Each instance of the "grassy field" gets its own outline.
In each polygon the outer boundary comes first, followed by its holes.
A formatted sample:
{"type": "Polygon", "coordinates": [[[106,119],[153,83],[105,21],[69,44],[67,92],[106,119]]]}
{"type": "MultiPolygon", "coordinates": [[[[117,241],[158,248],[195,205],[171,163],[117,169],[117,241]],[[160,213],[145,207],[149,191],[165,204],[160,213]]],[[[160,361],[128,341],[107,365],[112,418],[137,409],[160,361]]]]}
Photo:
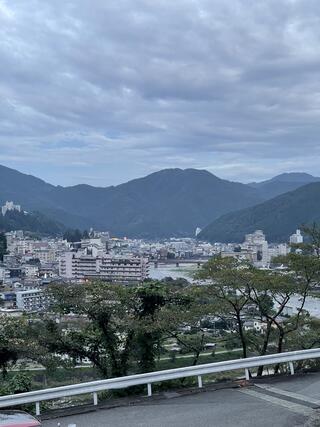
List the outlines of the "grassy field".
{"type": "MultiPolygon", "coordinates": [[[[32,377],[32,388],[37,389],[61,386],[70,384],[74,384],[82,382],[93,381],[101,379],[100,373],[94,368],[90,366],[80,366],[76,368],[59,368],[51,372],[47,372],[44,370],[21,369],[20,372],[28,373],[28,375],[32,377]]],[[[156,361],[156,370],[162,370],[178,368],[190,366],[193,364],[194,358],[193,354],[185,354],[183,355],[178,355],[173,358],[169,356],[165,355],[156,361]]],[[[199,357],[198,364],[212,363],[227,360],[236,359],[241,357],[241,351],[235,351],[219,353],[218,351],[214,356],[211,352],[206,352],[199,357]]],[[[15,375],[16,371],[9,373],[9,378],[15,375]]]]}

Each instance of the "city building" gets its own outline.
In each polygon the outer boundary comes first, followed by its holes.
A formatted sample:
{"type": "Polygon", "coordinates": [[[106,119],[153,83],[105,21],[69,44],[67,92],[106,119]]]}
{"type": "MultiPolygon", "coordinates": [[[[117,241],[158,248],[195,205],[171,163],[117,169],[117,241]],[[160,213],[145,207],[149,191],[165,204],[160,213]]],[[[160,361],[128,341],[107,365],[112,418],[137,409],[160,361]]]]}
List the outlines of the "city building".
{"type": "Polygon", "coordinates": [[[197,227],[195,231],[195,235],[196,237],[201,233],[202,229],[199,227],[197,227]]]}
{"type": "Polygon", "coordinates": [[[89,247],[85,250],[76,252],[66,252],[61,255],[59,263],[59,273],[60,277],[72,280],[95,279],[100,279],[112,282],[125,283],[138,283],[144,280],[148,277],[149,267],[149,262],[147,258],[133,256],[129,257],[111,255],[104,253],[95,253],[89,247]]]}
{"type": "Polygon", "coordinates": [[[265,266],[270,262],[269,249],[268,243],[262,230],[257,230],[251,234],[247,234],[245,237],[245,241],[242,245],[242,248],[246,249],[252,253],[253,257],[253,262],[258,265],[265,266]]]}
{"type": "Polygon", "coordinates": [[[8,201],[2,206],[1,211],[2,209],[2,215],[5,216],[8,211],[16,211],[21,212],[21,206],[19,205],[15,205],[14,202],[10,201],[9,203],[8,201]]]}
{"type": "Polygon", "coordinates": [[[298,228],[295,233],[290,236],[290,244],[299,244],[303,243],[303,237],[300,230],[298,228]]]}
{"type": "Polygon", "coordinates": [[[52,302],[52,297],[41,289],[31,289],[29,290],[22,290],[16,292],[16,307],[21,310],[28,312],[43,311],[47,310],[52,302]]]}

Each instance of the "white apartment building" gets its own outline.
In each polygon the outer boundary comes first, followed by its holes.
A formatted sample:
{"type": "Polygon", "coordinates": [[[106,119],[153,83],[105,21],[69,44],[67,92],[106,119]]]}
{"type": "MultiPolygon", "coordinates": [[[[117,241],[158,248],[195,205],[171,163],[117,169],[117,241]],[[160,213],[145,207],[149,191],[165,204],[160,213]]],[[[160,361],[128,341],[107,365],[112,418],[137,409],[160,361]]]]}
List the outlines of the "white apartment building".
{"type": "Polygon", "coordinates": [[[263,266],[267,265],[270,261],[270,260],[268,243],[262,230],[257,230],[251,234],[247,234],[245,237],[245,241],[242,245],[242,248],[246,249],[254,254],[253,262],[263,266]]]}
{"type": "Polygon", "coordinates": [[[9,203],[8,201],[2,206],[1,211],[2,209],[2,215],[5,216],[8,211],[13,211],[15,210],[21,212],[21,206],[19,205],[15,205],[14,202],[10,201],[9,203]]]}
{"type": "Polygon", "coordinates": [[[7,241],[7,248],[9,253],[11,254],[22,255],[22,256],[28,253],[32,253],[32,247],[33,241],[29,239],[22,238],[14,236],[12,233],[6,233],[7,241]]]}
{"type": "Polygon", "coordinates": [[[289,247],[286,243],[281,243],[283,244],[273,245],[270,247],[269,248],[269,255],[271,262],[273,258],[280,256],[286,256],[290,252],[290,248],[289,247]]]}
{"type": "Polygon", "coordinates": [[[298,228],[295,233],[290,236],[290,244],[299,244],[303,243],[303,237],[300,230],[298,228]]]}
{"type": "Polygon", "coordinates": [[[28,312],[39,311],[43,311],[47,309],[52,301],[52,297],[41,289],[32,289],[28,290],[16,291],[16,305],[18,309],[28,312]]]}
{"type": "Polygon", "coordinates": [[[149,262],[147,258],[139,257],[132,257],[114,256],[104,253],[94,254],[88,249],[84,251],[74,252],[66,252],[60,257],[59,264],[59,274],[61,277],[73,280],[94,279],[103,279],[111,282],[126,283],[137,283],[143,281],[148,277],[149,269],[149,262]]]}

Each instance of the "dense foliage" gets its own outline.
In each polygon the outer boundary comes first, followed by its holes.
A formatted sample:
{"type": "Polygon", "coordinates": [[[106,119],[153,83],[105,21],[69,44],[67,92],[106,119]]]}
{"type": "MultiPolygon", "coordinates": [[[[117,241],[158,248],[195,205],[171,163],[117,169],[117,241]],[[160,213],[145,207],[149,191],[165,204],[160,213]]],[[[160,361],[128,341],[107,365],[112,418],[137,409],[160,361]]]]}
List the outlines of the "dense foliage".
{"type": "Polygon", "coordinates": [[[252,207],[225,215],[215,220],[210,224],[200,233],[199,238],[214,242],[242,242],[246,234],[254,231],[260,229],[264,231],[269,241],[276,242],[288,241],[290,235],[303,224],[309,224],[320,219],[320,183],[312,183],[293,191],[252,207]]]}
{"type": "Polygon", "coordinates": [[[0,233],[0,261],[4,260],[3,259],[3,255],[5,255],[7,250],[7,242],[6,237],[4,233],[0,233]]]}
{"type": "Polygon", "coordinates": [[[68,229],[64,232],[63,237],[63,239],[67,240],[69,242],[79,242],[82,240],[80,239],[85,239],[89,238],[89,235],[87,231],[86,230],[83,232],[78,229],[68,229]]]}
{"type": "MultiPolygon", "coordinates": [[[[292,253],[276,260],[286,268],[274,271],[261,270],[233,258],[214,257],[197,272],[198,284],[191,284],[184,280],[147,281],[137,286],[116,285],[103,282],[88,282],[80,284],[54,284],[48,289],[54,300],[51,312],[46,315],[16,318],[0,317],[0,370],[8,383],[8,369],[19,360],[34,361],[45,367],[46,372],[55,371],[58,366],[74,367],[85,360],[89,361],[102,378],[107,378],[154,370],[164,354],[169,354],[172,363],[187,354],[190,364],[198,364],[207,346],[213,346],[211,361],[215,358],[215,343],[227,350],[241,350],[244,357],[316,347],[320,346],[319,319],[311,317],[306,308],[307,299],[317,294],[320,284],[320,228],[316,225],[304,230],[310,237],[308,242],[293,248],[292,253]],[[261,325],[259,329],[247,325],[254,320],[261,325]]],[[[21,387],[28,387],[28,378],[17,379],[21,387]]],[[[257,375],[262,375],[264,367],[259,367],[257,375]]],[[[275,372],[280,368],[276,365],[275,372]]]]}
{"type": "Polygon", "coordinates": [[[273,198],[277,196],[294,190],[307,184],[320,181],[320,177],[315,177],[309,174],[299,172],[301,173],[283,173],[272,178],[268,180],[260,182],[256,182],[248,184],[254,188],[258,189],[263,198],[267,200],[273,198]]]}
{"type": "Polygon", "coordinates": [[[20,230],[47,235],[56,235],[61,233],[64,229],[63,225],[53,220],[38,212],[26,213],[15,211],[8,211],[5,216],[0,215],[0,230],[7,231],[16,230],[20,230]]]}
{"type": "Polygon", "coordinates": [[[92,227],[102,230],[109,230],[115,235],[124,235],[138,237],[159,237],[177,235],[193,235],[197,226],[203,227],[215,218],[225,213],[253,205],[261,200],[256,190],[243,184],[235,183],[220,179],[208,172],[190,169],[186,170],[175,169],[165,170],[114,187],[98,188],[85,185],[79,185],[72,187],[63,187],[50,185],[36,178],[0,166],[0,201],[12,200],[20,204],[30,211],[37,210],[62,223],[69,227],[83,229],[92,227]]]}

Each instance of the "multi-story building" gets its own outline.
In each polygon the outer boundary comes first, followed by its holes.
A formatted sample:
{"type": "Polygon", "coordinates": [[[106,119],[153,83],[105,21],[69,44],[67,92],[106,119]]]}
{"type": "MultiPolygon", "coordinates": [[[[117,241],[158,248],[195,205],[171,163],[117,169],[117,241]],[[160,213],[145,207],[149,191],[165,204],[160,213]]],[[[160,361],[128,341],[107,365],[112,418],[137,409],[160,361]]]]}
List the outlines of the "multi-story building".
{"type": "Polygon", "coordinates": [[[298,228],[295,233],[290,236],[290,244],[299,244],[303,243],[303,237],[300,230],[298,228]]]}
{"type": "Polygon", "coordinates": [[[269,246],[269,253],[270,261],[279,256],[286,256],[290,252],[290,248],[289,247],[286,243],[281,243],[283,244],[273,245],[269,246]]]}
{"type": "Polygon", "coordinates": [[[143,281],[148,277],[149,269],[149,263],[147,258],[139,257],[135,257],[113,256],[105,253],[93,254],[88,247],[85,251],[73,252],[66,252],[60,257],[59,266],[59,275],[64,278],[76,280],[87,279],[92,279],[96,278],[112,282],[125,283],[137,283],[143,281]]]}
{"type": "Polygon", "coordinates": [[[34,257],[40,260],[41,264],[43,264],[52,263],[56,261],[56,251],[53,249],[38,249],[33,252],[34,257]]]}
{"type": "Polygon", "coordinates": [[[16,211],[21,212],[21,206],[19,205],[15,205],[14,202],[10,201],[9,203],[8,201],[2,206],[1,211],[2,209],[2,215],[5,216],[8,211],[16,211]]]}
{"type": "Polygon", "coordinates": [[[27,264],[23,266],[23,270],[25,274],[26,277],[30,278],[34,277],[38,277],[39,275],[39,267],[37,265],[33,265],[27,264]]]}
{"type": "Polygon", "coordinates": [[[253,262],[262,265],[267,265],[270,261],[269,250],[268,243],[262,230],[257,230],[251,234],[247,234],[245,237],[245,241],[242,245],[242,248],[246,249],[254,254],[253,262]]]}
{"type": "Polygon", "coordinates": [[[22,290],[16,292],[16,306],[17,308],[27,312],[41,311],[45,311],[49,307],[52,302],[52,295],[48,294],[41,289],[31,289],[29,290],[22,290]]]}

